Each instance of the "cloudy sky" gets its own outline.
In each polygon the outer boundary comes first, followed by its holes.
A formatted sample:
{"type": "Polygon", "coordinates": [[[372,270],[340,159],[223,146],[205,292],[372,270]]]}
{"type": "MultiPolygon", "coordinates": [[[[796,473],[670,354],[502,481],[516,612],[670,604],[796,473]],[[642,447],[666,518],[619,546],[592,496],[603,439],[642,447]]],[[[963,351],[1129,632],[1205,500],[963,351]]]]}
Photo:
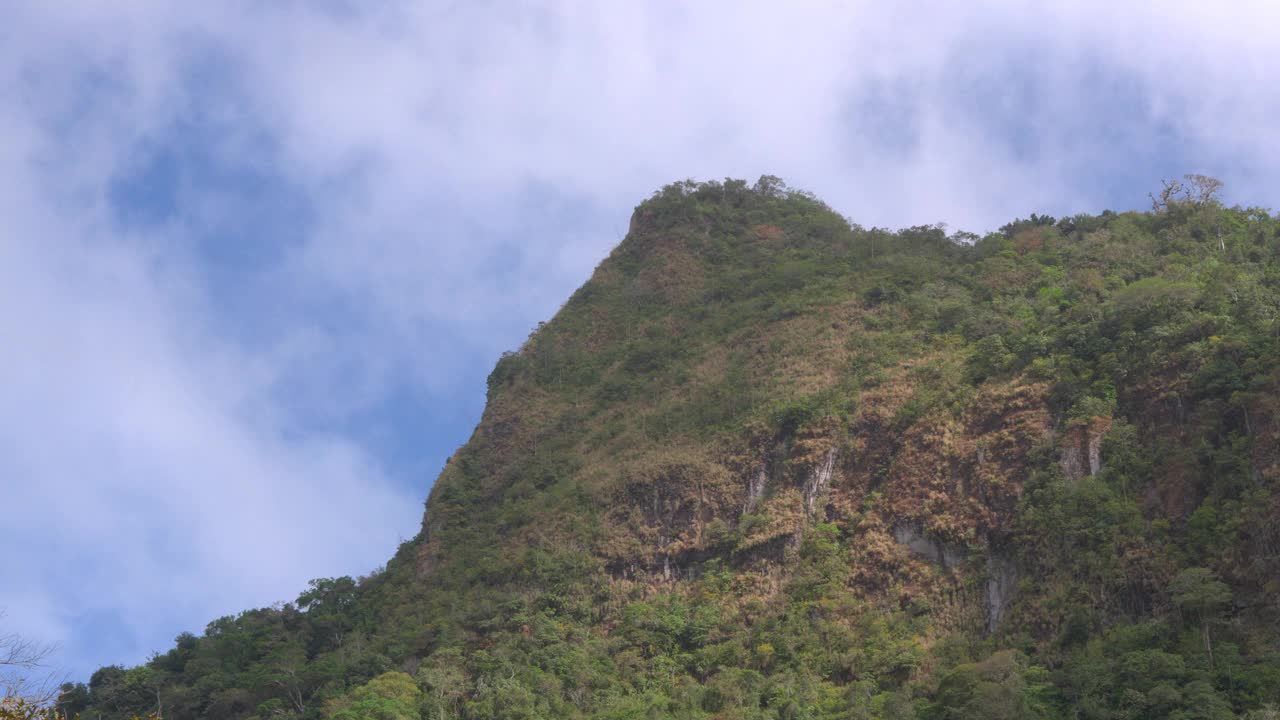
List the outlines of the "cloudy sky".
{"type": "Polygon", "coordinates": [[[56,661],[80,679],[101,664],[137,662],[218,616],[295,597],[309,578],[370,572],[417,530],[422,501],[445,457],[468,436],[482,408],[484,379],[496,358],[549,316],[621,237],[634,204],[672,179],[781,176],[867,227],[935,223],[982,233],[1018,216],[1146,207],[1161,179],[1198,171],[1225,179],[1228,202],[1273,207],[1280,173],[1277,3],[1131,2],[804,3],[704,2],[71,2],[0,4],[0,568],[3,628],[62,646],[56,661]]]}

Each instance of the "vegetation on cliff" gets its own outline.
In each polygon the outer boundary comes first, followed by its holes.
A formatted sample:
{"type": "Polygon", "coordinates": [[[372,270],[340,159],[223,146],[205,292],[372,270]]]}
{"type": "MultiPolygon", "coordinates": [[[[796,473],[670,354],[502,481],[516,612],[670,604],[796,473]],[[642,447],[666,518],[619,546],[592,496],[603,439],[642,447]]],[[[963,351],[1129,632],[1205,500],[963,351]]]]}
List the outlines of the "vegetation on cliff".
{"type": "Polygon", "coordinates": [[[1280,222],[1263,209],[1222,206],[1207,177],[1167,186],[1151,211],[1018,220],[984,237],[927,226],[892,232],[852,225],[814,197],[766,176],[758,182],[676,183],[639,205],[626,238],[555,316],[499,362],[489,378],[487,411],[470,441],[452,457],[431,490],[421,533],[371,576],[317,580],[295,602],[219,619],[138,668],[105,667],[61,696],[62,710],[108,720],[156,711],[169,718],[972,718],[1272,718],[1280,698],[1280,222]]]}

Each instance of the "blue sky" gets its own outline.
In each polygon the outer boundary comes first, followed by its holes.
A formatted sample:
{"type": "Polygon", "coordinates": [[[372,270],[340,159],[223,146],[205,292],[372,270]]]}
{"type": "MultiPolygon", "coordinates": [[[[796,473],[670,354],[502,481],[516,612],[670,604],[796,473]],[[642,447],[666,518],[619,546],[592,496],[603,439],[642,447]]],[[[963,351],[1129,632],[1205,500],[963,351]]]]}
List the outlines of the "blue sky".
{"type": "Polygon", "coordinates": [[[1273,3],[1081,2],[851,3],[183,3],[8,3],[0,27],[0,352],[0,484],[3,628],[61,646],[55,661],[75,678],[107,663],[136,663],[218,616],[294,598],[309,578],[371,572],[417,530],[422,501],[445,458],[467,438],[482,408],[484,380],[495,359],[552,314],[623,235],[633,206],[662,184],[679,179],[781,175],[867,227],[936,223],[983,233],[1019,216],[1147,207],[1161,180],[1196,171],[1225,179],[1228,201],[1271,207],[1280,171],[1277,11],[1273,3]]]}

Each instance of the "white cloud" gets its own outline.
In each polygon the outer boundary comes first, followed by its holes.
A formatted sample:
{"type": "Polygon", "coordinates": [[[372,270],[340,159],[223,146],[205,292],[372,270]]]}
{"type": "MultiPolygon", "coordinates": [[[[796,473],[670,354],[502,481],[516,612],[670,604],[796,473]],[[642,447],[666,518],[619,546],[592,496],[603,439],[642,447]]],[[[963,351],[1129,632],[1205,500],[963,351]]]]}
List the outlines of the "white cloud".
{"type": "Polygon", "coordinates": [[[62,661],[82,672],[97,663],[139,661],[181,629],[197,629],[217,615],[293,597],[311,576],[367,572],[390,554],[400,536],[412,534],[419,513],[421,486],[412,490],[391,481],[386,468],[350,439],[329,434],[298,434],[270,390],[280,377],[300,371],[302,358],[256,352],[214,332],[217,310],[202,291],[201,269],[181,250],[192,230],[179,223],[150,233],[124,232],[110,218],[105,198],[112,175],[129,162],[133,135],[163,123],[161,101],[140,100],[135,77],[121,70],[129,90],[110,99],[128,106],[92,105],[101,122],[72,118],[73,135],[56,136],[47,120],[88,90],[55,58],[37,57],[10,65],[6,96],[34,101],[0,108],[7,154],[0,166],[0,214],[6,219],[0,242],[0,332],[6,348],[0,363],[0,501],[7,515],[0,542],[6,550],[0,605],[8,609],[7,622],[25,634],[62,643],[62,661]],[[34,70],[62,84],[46,89],[23,72],[34,70]],[[80,638],[76,633],[106,634],[110,640],[80,638]]]}
{"type": "MultiPolygon", "coordinates": [[[[367,571],[393,550],[399,536],[412,534],[421,498],[391,483],[383,467],[347,438],[329,436],[290,437],[266,386],[288,366],[262,371],[255,360],[201,328],[210,309],[185,299],[194,283],[185,270],[166,265],[163,279],[136,247],[40,210],[41,200],[5,194],[6,238],[0,245],[0,325],[7,347],[0,365],[0,474],[7,519],[0,536],[7,555],[0,604],[9,607],[9,621],[33,634],[58,640],[71,652],[93,652],[67,628],[80,617],[105,611],[121,623],[127,657],[64,658],[65,662],[135,661],[179,629],[196,629],[215,615],[293,597],[310,576],[367,571]]],[[[21,183],[5,176],[3,186],[17,191],[21,183]]]]}
{"type": "MultiPolygon", "coordinates": [[[[1139,200],[1173,169],[1221,174],[1233,199],[1259,205],[1280,175],[1280,155],[1270,137],[1280,98],[1268,72],[1280,64],[1274,3],[1239,3],[1231,15],[1204,3],[1008,2],[966,3],[385,3],[353,9],[309,3],[45,3],[12,10],[0,36],[0,217],[0,328],[8,346],[0,363],[0,503],[19,508],[23,524],[0,532],[5,547],[19,543],[23,588],[0,587],[11,621],[64,640],[77,613],[111,612],[129,629],[132,661],[156,644],[157,629],[198,627],[213,613],[292,596],[306,577],[373,566],[413,527],[424,488],[378,457],[348,423],[408,386],[432,400],[461,395],[454,387],[558,305],[619,237],[631,206],[661,184],[685,177],[782,175],[867,226],[932,223],[982,231],[1029,212],[1066,213],[1139,200]],[[195,248],[202,234],[246,210],[243,197],[199,186],[182,195],[175,215],[156,226],[125,228],[112,215],[111,188],[155,143],[176,142],[191,121],[218,127],[212,152],[234,168],[267,168],[309,204],[299,236],[254,277],[214,278],[195,248]],[[259,305],[260,317],[228,309],[229,281],[259,305]],[[237,333],[236,323],[268,322],[270,333],[237,333]]],[[[238,242],[271,243],[273,228],[238,242]]]]}

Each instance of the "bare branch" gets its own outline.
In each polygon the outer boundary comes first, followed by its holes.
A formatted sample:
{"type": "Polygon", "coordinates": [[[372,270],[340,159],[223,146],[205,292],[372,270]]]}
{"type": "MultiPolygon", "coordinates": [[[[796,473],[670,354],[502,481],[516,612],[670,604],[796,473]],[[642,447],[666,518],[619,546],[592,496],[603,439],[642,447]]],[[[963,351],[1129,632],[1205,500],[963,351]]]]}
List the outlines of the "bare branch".
{"type": "MultiPolygon", "coordinates": [[[[57,698],[59,682],[54,673],[47,670],[46,661],[58,648],[55,644],[37,642],[14,632],[0,632],[0,697],[21,698],[30,705],[43,707],[57,698]],[[28,674],[39,669],[45,678],[33,681],[28,674]]],[[[5,616],[0,610],[0,621],[5,616]]]]}
{"type": "Polygon", "coordinates": [[[1171,205],[1176,203],[1178,195],[1184,193],[1185,189],[1181,182],[1176,180],[1172,181],[1167,181],[1161,180],[1162,188],[1158,196],[1154,195],[1150,195],[1153,205],[1153,211],[1158,213],[1167,211],[1171,205]]]}
{"type": "Polygon", "coordinates": [[[1189,200],[1197,204],[1203,205],[1212,201],[1224,184],[1221,180],[1200,174],[1188,174],[1183,177],[1188,183],[1186,193],[1189,200]]]}
{"type": "MultiPolygon", "coordinates": [[[[25,669],[31,669],[43,666],[44,661],[58,648],[52,644],[42,644],[13,632],[0,632],[0,667],[7,667],[25,669]]],[[[0,610],[0,621],[4,620],[4,612],[0,610]]]]}

